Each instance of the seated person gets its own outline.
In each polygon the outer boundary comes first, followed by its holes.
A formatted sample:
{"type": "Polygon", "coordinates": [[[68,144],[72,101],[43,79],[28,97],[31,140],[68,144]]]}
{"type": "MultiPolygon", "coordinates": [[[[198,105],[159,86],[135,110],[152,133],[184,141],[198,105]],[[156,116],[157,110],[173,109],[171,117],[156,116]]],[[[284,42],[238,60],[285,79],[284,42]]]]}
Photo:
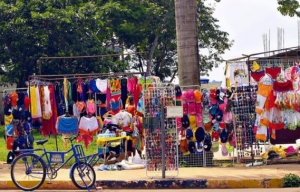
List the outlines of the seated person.
{"type": "Polygon", "coordinates": [[[120,154],[116,154],[115,152],[111,151],[108,157],[104,160],[104,164],[106,165],[115,164],[119,162],[120,162],[125,159],[125,154],[124,152],[120,154]]]}
{"type": "Polygon", "coordinates": [[[125,145],[126,139],[123,139],[121,146],[123,152],[121,154],[120,152],[120,148],[116,151],[115,152],[115,148],[109,148],[110,150],[108,157],[105,159],[104,163],[105,165],[114,164],[120,162],[125,159],[127,160],[126,157],[129,158],[127,157],[131,156],[134,149],[132,145],[132,140],[127,140],[127,154],[125,154],[126,148],[125,150],[125,145]],[[112,158],[116,157],[115,158],[115,159],[112,158]]]}

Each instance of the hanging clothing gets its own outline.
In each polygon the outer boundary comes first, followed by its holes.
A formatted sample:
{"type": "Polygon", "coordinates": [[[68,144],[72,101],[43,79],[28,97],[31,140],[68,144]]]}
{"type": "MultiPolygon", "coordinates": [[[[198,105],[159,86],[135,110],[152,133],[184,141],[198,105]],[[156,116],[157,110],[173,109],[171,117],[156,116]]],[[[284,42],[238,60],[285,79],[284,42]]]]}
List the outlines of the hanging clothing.
{"type": "Polygon", "coordinates": [[[86,110],[87,114],[91,115],[95,114],[96,110],[96,105],[94,100],[90,99],[89,98],[86,104],[86,110]]]}
{"type": "Polygon", "coordinates": [[[77,116],[78,122],[80,119],[80,112],[75,102],[73,105],[73,114],[76,118],[77,116]]]}
{"type": "Polygon", "coordinates": [[[79,124],[79,132],[83,135],[93,135],[97,133],[100,129],[99,121],[98,121],[96,117],[92,116],[93,117],[88,117],[85,116],[81,117],[79,124]]]}
{"type": "Polygon", "coordinates": [[[115,114],[116,114],[121,110],[123,105],[122,104],[121,96],[121,92],[115,92],[111,94],[111,97],[109,103],[111,111],[115,114]]]}
{"type": "Polygon", "coordinates": [[[232,85],[242,86],[243,85],[247,85],[249,84],[248,71],[248,66],[246,62],[247,61],[239,61],[241,62],[232,63],[228,66],[228,70],[226,72],[226,78],[228,78],[230,83],[230,87],[232,85]]]}
{"type": "Polygon", "coordinates": [[[107,110],[110,111],[111,109],[110,101],[111,99],[111,91],[110,84],[110,80],[107,80],[107,85],[106,96],[107,110]]]}
{"type": "Polygon", "coordinates": [[[42,117],[41,100],[39,89],[39,87],[37,86],[31,86],[30,89],[30,96],[32,107],[32,118],[40,118],[42,117]]]}
{"type": "Polygon", "coordinates": [[[76,117],[72,116],[69,117],[65,116],[59,116],[57,119],[56,125],[57,133],[62,134],[77,134],[78,130],[78,122],[76,117]]]}
{"type": "Polygon", "coordinates": [[[48,87],[50,98],[50,103],[52,114],[50,118],[48,119],[44,119],[42,122],[42,128],[40,129],[41,133],[45,136],[47,136],[51,134],[54,136],[56,136],[57,132],[56,126],[58,114],[58,110],[57,106],[55,93],[55,89],[54,85],[49,85],[48,87]]]}
{"type": "Polygon", "coordinates": [[[43,117],[45,119],[50,119],[52,115],[52,109],[50,99],[50,92],[48,86],[45,86],[43,87],[44,91],[44,97],[43,101],[44,99],[43,103],[44,107],[43,106],[44,110],[43,117]]]}
{"type": "Polygon", "coordinates": [[[128,112],[124,110],[121,110],[121,111],[117,113],[114,117],[115,117],[118,123],[119,127],[125,131],[132,132],[133,130],[133,128],[131,128],[132,115],[128,112]]]}
{"type": "Polygon", "coordinates": [[[107,93],[107,88],[110,82],[106,79],[100,80],[102,79],[97,78],[96,81],[96,86],[98,90],[101,90],[99,91],[103,94],[107,93]]]}
{"type": "Polygon", "coordinates": [[[64,78],[63,83],[63,94],[65,103],[66,111],[68,111],[68,82],[67,78],[64,78]]]}
{"type": "Polygon", "coordinates": [[[121,81],[121,95],[122,105],[123,103],[122,109],[125,109],[126,101],[128,96],[127,85],[127,79],[123,78],[119,81],[121,81]]]}
{"type": "Polygon", "coordinates": [[[9,95],[11,95],[11,106],[13,107],[17,106],[18,96],[19,95],[15,92],[13,92],[9,95]]]}

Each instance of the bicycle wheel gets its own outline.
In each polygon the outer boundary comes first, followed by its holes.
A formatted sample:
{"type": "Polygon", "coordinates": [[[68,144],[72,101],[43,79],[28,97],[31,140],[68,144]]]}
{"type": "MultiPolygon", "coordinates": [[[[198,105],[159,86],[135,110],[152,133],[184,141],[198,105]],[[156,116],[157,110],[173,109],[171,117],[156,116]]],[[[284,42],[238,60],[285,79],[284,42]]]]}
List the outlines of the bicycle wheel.
{"type": "Polygon", "coordinates": [[[72,181],[75,186],[80,189],[89,189],[94,186],[96,178],[96,176],[95,172],[93,168],[90,164],[84,163],[80,163],[80,165],[77,164],[79,163],[75,163],[71,170],[70,174],[71,178],[72,181]]]}
{"type": "Polygon", "coordinates": [[[12,162],[11,167],[11,178],[14,184],[20,189],[26,191],[32,191],[37,189],[42,185],[45,180],[46,172],[46,167],[45,162],[41,159],[39,159],[39,156],[34,154],[23,154],[19,156],[12,162]]]}

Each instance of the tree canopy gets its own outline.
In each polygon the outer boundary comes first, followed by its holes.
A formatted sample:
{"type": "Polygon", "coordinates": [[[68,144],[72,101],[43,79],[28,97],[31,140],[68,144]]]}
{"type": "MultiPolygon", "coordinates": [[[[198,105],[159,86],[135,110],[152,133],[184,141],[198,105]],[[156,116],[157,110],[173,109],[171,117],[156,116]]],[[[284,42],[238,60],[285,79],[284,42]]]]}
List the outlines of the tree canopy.
{"type": "Polygon", "coordinates": [[[291,17],[293,17],[295,15],[298,17],[300,17],[300,9],[299,11],[300,5],[298,0],[278,0],[278,10],[281,14],[285,16],[287,15],[291,17]]]}
{"type": "MultiPolygon", "coordinates": [[[[41,71],[42,75],[51,74],[67,74],[78,73],[131,71],[135,70],[145,71],[148,66],[151,73],[158,76],[162,79],[171,78],[177,75],[177,58],[174,2],[162,0],[87,0],[70,0],[66,1],[56,0],[0,0],[0,65],[1,82],[15,83],[20,87],[24,87],[24,83],[32,73],[39,73],[37,61],[40,57],[51,57],[93,55],[106,55],[130,52],[143,52],[147,54],[134,54],[121,57],[115,56],[107,56],[98,58],[80,59],[55,59],[43,60],[41,64],[41,71]]],[[[228,38],[228,33],[220,30],[217,19],[213,17],[213,8],[204,4],[204,0],[198,0],[198,24],[199,48],[207,50],[205,54],[200,52],[200,61],[201,71],[205,73],[220,64],[222,60],[221,54],[233,44],[228,38]]]]}

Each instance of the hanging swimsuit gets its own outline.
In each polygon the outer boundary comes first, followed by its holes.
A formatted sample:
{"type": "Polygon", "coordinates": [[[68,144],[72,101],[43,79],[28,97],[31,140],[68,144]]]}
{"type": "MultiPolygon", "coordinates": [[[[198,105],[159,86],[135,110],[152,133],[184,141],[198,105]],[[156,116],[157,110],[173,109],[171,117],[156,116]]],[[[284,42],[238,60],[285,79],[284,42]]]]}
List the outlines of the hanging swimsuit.
{"type": "Polygon", "coordinates": [[[251,72],[251,76],[254,80],[254,81],[258,83],[259,81],[260,83],[261,78],[265,76],[265,71],[259,71],[257,72],[251,72]]]}
{"type": "Polygon", "coordinates": [[[82,78],[78,78],[77,85],[77,91],[78,93],[82,93],[83,92],[81,84],[82,82],[82,78]]]}
{"type": "Polygon", "coordinates": [[[77,107],[79,112],[81,113],[84,112],[85,104],[83,101],[77,101],[76,104],[77,107]]]}
{"type": "Polygon", "coordinates": [[[80,119],[79,126],[79,132],[84,135],[92,135],[96,133],[100,130],[99,122],[96,117],[93,116],[89,118],[84,116],[80,119]]]}
{"type": "Polygon", "coordinates": [[[94,101],[95,100],[90,99],[92,100],[88,100],[86,106],[87,104],[86,110],[88,114],[93,115],[96,111],[96,105],[94,101]]]}
{"type": "Polygon", "coordinates": [[[289,80],[288,80],[285,82],[274,81],[273,88],[274,91],[276,92],[280,92],[293,91],[293,85],[291,81],[289,80]]]}
{"type": "Polygon", "coordinates": [[[107,92],[108,80],[107,79],[103,80],[102,80],[98,78],[96,80],[96,87],[100,90],[101,94],[102,92],[103,94],[107,92]]]}
{"type": "Polygon", "coordinates": [[[275,67],[273,68],[267,68],[266,67],[265,72],[270,78],[274,79],[278,78],[277,77],[281,72],[281,68],[279,67],[275,67]]]}
{"type": "Polygon", "coordinates": [[[77,118],[73,116],[74,117],[67,117],[61,116],[57,118],[56,127],[58,135],[59,134],[76,134],[78,131],[78,123],[77,118]]]}

